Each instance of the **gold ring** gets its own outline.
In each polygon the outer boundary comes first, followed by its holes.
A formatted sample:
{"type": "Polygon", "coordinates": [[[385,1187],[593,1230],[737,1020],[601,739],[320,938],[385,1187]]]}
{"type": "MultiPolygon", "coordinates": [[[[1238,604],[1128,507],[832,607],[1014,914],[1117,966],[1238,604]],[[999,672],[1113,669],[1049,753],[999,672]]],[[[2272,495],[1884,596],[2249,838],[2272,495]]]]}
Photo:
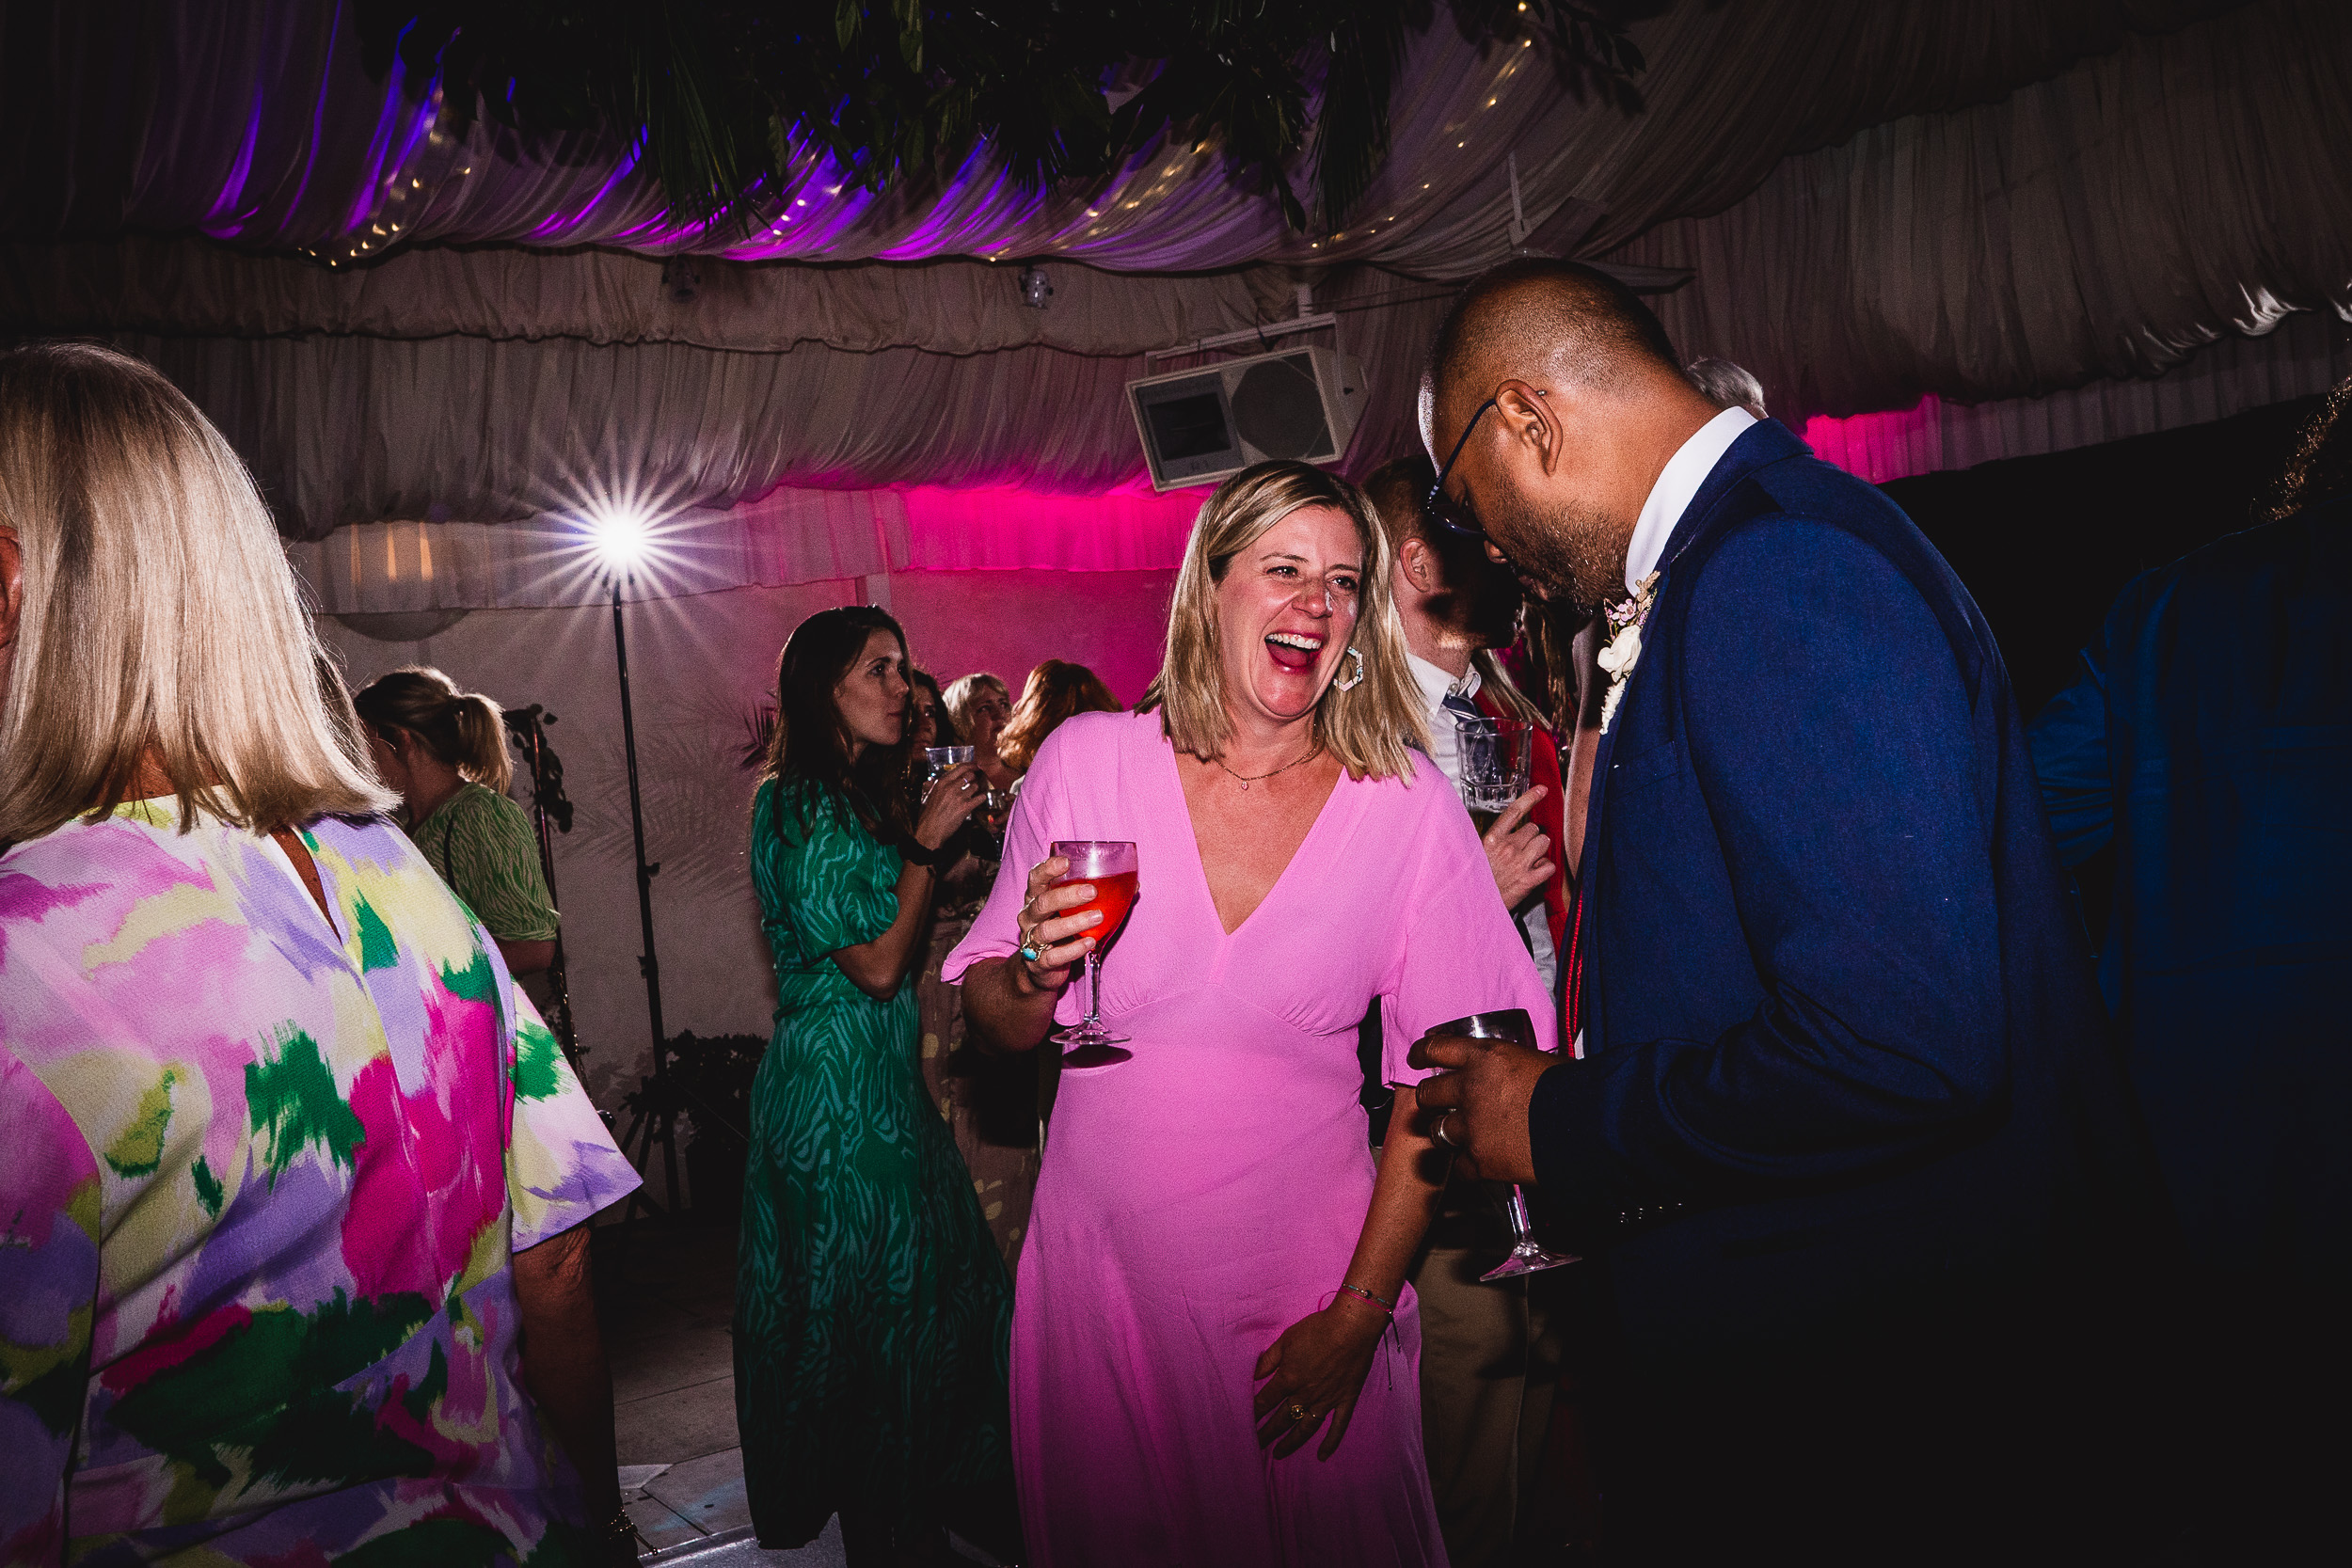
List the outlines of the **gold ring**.
{"type": "Polygon", "coordinates": [[[1303,1422],[1313,1418],[1303,1403],[1294,1401],[1289,1407],[1289,1414],[1294,1422],[1303,1422]]]}

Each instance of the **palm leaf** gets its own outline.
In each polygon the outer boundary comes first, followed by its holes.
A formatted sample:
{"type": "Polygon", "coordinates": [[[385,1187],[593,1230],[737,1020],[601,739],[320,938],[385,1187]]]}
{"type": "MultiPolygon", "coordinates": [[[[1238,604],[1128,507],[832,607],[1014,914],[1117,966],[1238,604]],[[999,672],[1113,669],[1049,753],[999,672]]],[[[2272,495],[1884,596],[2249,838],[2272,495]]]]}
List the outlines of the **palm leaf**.
{"type": "MultiPolygon", "coordinates": [[[[1389,151],[1388,107],[1411,31],[1430,24],[1433,0],[1108,0],[1079,5],[1052,0],[768,0],[667,6],[634,0],[357,0],[364,59],[379,76],[397,59],[414,94],[438,80],[453,111],[531,130],[606,129],[638,150],[682,222],[723,221],[747,233],[775,199],[796,150],[819,150],[849,179],[876,191],[906,179],[937,180],[962,164],[983,138],[1010,176],[1031,189],[1096,178],[1165,138],[1215,142],[1232,179],[1276,200],[1295,229],[1310,217],[1285,169],[1306,150],[1313,216],[1327,230],[1340,226],[1374,182],[1389,151]],[[1136,60],[1156,62],[1143,89],[1112,113],[1104,85],[1136,60]],[[1322,109],[1310,132],[1308,104],[1319,85],[1322,109]]],[[[1638,106],[1629,85],[1644,60],[1620,25],[1591,7],[1554,0],[1451,0],[1456,22],[1472,36],[1545,39],[1565,79],[1638,106]]]]}

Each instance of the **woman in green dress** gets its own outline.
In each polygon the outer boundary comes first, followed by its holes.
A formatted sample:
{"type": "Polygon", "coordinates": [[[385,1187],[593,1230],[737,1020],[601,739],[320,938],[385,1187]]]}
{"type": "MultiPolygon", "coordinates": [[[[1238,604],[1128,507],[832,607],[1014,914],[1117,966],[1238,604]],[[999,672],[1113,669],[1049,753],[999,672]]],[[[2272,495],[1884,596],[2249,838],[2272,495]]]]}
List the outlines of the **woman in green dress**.
{"type": "Polygon", "coordinates": [[[754,815],[750,856],[780,990],[773,1037],[754,1085],[735,1327],[738,1410],[750,1506],[762,1546],[802,1546],[838,1512],[851,1568],[905,1561],[942,1550],[947,1524],[1002,1555],[1018,1549],[1005,1400],[1011,1289],[962,1160],[920,1082],[914,968],[924,953],[936,860],[983,796],[969,764],[946,772],[915,814],[907,807],[908,688],[903,633],[883,610],[853,607],[820,611],[796,628],[778,661],[778,719],[754,815]]]}
{"type": "MultiPolygon", "coordinates": [[[[461,691],[441,670],[411,665],[382,675],[354,696],[378,776],[402,797],[401,823],[436,870],[490,932],[518,981],[547,970],[554,958],[560,917],[552,904],[531,820],[507,794],[513,768],[500,704],[481,693],[461,691]]],[[[544,1008],[548,998],[534,992],[532,1000],[544,1008]]]]}

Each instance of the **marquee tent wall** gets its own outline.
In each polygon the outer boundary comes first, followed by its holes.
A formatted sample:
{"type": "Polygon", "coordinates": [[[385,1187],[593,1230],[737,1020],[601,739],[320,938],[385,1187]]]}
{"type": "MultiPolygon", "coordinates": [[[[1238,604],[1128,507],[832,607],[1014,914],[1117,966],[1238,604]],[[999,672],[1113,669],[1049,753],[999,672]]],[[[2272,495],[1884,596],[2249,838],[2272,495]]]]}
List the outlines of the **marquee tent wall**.
{"type": "MultiPolygon", "coordinates": [[[[1075,659],[1096,669],[1123,701],[1134,702],[1153,674],[1173,571],[1051,572],[926,572],[742,588],[641,602],[626,610],[651,860],[662,866],[654,885],[667,1028],[701,1034],[767,1033],[774,989],[744,859],[753,776],[741,764],[748,720],[768,698],[781,641],[807,614],[836,604],[882,602],[908,626],[915,657],[944,675],[990,669],[1017,687],[1028,669],[1048,656],[1075,659]]],[[[320,630],[356,686],[405,663],[436,663],[463,684],[515,706],[537,702],[559,717],[548,737],[564,762],[576,826],[556,841],[557,879],[588,1085],[602,1103],[612,1104],[644,1069],[650,1037],[637,965],[638,927],[610,608],[586,597],[580,607],[319,618],[320,630]]]]}

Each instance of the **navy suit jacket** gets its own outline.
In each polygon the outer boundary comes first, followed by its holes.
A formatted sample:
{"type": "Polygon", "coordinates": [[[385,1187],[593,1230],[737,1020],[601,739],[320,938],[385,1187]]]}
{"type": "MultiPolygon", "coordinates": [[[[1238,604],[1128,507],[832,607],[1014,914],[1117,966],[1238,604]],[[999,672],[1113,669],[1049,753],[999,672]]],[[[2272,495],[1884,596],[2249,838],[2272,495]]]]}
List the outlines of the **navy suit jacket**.
{"type": "Polygon", "coordinates": [[[2215,1268],[2273,1268],[2342,1284],[2352,1263],[2352,496],[2223,539],[2130,584],[2115,604],[2076,683],[2037,716],[2030,735],[2044,796],[2065,861],[2075,864],[2112,841],[2118,851],[2115,904],[2100,973],[2191,1257],[2215,1268]]]}
{"type": "Polygon", "coordinates": [[[1887,1321],[1909,1305],[2018,1289],[2144,1195],[2134,1123],[2002,661],[1980,611],[1916,526],[1876,489],[1822,462],[1775,420],[1749,428],[1719,461],[1669,539],[1639,661],[1597,757],[1583,860],[1586,1057],[1546,1072],[1529,1108],[1534,1162],[1548,1209],[1574,1248],[1603,1254],[1628,1346],[1671,1356],[1887,1321]]]}

